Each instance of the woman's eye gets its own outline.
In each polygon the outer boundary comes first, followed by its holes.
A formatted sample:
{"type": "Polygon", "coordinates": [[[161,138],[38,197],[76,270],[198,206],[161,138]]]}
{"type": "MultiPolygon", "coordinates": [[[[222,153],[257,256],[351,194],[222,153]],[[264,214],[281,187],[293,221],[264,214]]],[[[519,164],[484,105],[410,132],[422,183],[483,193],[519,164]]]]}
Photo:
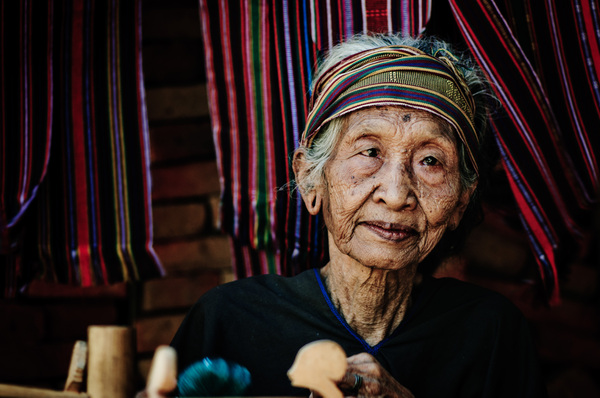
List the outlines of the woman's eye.
{"type": "Polygon", "coordinates": [[[371,148],[361,152],[362,155],[369,157],[378,157],[379,153],[379,151],[378,150],[374,148],[371,148]]]}
{"type": "Polygon", "coordinates": [[[423,164],[427,166],[435,166],[439,164],[439,162],[435,157],[431,156],[426,156],[422,161],[423,164]]]}

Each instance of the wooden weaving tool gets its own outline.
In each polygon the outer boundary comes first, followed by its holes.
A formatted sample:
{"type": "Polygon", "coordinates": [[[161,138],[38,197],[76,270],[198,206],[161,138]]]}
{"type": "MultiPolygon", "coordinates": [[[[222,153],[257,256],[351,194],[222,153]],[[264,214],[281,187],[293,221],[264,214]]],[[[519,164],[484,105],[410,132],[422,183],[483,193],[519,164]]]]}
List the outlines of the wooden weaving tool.
{"type": "Polygon", "coordinates": [[[336,383],[342,380],[347,368],[347,359],[344,351],[338,343],[328,340],[318,340],[303,346],[298,352],[291,368],[289,369],[288,374],[293,386],[307,388],[317,392],[325,398],[343,398],[343,395],[336,383]]]}

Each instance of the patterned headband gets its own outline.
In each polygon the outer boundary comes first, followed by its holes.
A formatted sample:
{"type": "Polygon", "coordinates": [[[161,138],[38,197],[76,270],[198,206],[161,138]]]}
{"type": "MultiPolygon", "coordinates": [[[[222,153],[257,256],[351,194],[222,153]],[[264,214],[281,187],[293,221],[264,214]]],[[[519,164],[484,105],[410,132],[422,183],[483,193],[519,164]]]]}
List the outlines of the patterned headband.
{"type": "Polygon", "coordinates": [[[324,73],[316,83],[311,99],[310,110],[300,144],[309,147],[319,131],[325,124],[334,119],[360,109],[373,106],[398,105],[424,110],[432,113],[447,121],[454,127],[467,150],[468,156],[476,173],[478,169],[473,152],[479,141],[474,125],[475,104],[472,96],[462,75],[446,56],[432,57],[413,47],[401,46],[389,46],[361,52],[345,59],[324,73]]]}

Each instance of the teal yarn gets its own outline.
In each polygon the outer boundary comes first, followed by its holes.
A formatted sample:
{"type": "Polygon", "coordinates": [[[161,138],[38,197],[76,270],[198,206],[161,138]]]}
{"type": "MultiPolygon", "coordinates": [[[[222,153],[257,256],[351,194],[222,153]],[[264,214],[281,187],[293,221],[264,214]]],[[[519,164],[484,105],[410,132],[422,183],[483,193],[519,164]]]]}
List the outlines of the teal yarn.
{"type": "Polygon", "coordinates": [[[178,384],[179,396],[183,397],[234,396],[243,396],[251,381],[250,372],[244,367],[238,364],[229,362],[220,358],[211,359],[205,358],[202,360],[194,363],[178,376],[178,384]]]}

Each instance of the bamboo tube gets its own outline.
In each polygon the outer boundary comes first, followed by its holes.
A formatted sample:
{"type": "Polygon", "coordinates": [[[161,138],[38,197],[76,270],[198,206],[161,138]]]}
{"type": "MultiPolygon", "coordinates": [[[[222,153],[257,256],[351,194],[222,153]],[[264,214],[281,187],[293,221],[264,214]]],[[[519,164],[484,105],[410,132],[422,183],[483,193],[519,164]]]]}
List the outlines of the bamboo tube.
{"type": "Polygon", "coordinates": [[[88,331],[88,365],[87,392],[91,398],[131,398],[134,394],[134,355],[133,328],[118,326],[89,326],[88,331]]]}

